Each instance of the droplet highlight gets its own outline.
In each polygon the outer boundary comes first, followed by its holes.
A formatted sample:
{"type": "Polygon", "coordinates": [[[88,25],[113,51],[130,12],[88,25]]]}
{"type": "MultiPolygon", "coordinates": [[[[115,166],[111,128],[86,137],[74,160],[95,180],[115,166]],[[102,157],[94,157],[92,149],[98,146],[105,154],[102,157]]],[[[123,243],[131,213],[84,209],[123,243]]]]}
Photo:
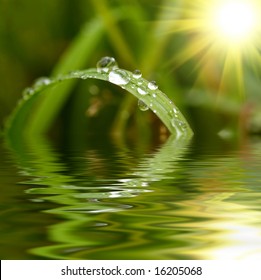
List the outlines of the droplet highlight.
{"type": "Polygon", "coordinates": [[[129,83],[130,79],[129,75],[126,71],[119,69],[117,69],[110,72],[108,78],[110,82],[119,85],[125,85],[129,83]]]}
{"type": "Polygon", "coordinates": [[[179,112],[177,108],[175,107],[173,107],[172,110],[169,111],[169,116],[172,117],[174,118],[172,119],[177,119],[179,114],[179,112]]]}
{"type": "Polygon", "coordinates": [[[144,86],[140,86],[137,88],[137,92],[141,95],[147,95],[149,93],[145,87],[144,86]]]}
{"type": "Polygon", "coordinates": [[[174,106],[173,111],[175,115],[176,113],[177,115],[178,111],[174,106]]]}
{"type": "Polygon", "coordinates": [[[97,71],[100,73],[107,73],[111,70],[118,68],[118,65],[115,59],[116,58],[106,56],[106,57],[101,58],[97,63],[96,68],[97,66],[97,71]]]}

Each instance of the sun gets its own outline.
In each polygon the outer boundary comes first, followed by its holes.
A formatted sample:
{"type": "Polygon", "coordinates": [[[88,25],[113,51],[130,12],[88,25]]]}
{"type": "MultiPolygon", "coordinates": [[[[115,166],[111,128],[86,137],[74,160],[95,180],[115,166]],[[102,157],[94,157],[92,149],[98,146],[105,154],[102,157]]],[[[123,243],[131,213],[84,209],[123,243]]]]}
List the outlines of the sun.
{"type": "Polygon", "coordinates": [[[177,68],[189,61],[192,61],[189,71],[198,71],[198,78],[196,82],[203,84],[210,84],[209,81],[214,81],[214,89],[219,88],[218,92],[238,93],[242,96],[245,95],[245,70],[251,68],[258,72],[261,66],[261,0],[256,0],[184,0],[181,5],[167,9],[176,15],[174,19],[168,18],[167,22],[170,28],[169,33],[178,34],[182,38],[184,43],[181,49],[174,54],[172,60],[177,68]],[[191,67],[194,63],[194,68],[191,67]]]}
{"type": "Polygon", "coordinates": [[[220,40],[224,39],[223,40],[230,44],[243,44],[253,39],[255,35],[258,25],[258,17],[257,10],[253,2],[249,1],[239,1],[234,0],[230,1],[223,1],[219,3],[215,6],[214,5],[210,14],[211,16],[209,20],[214,32],[216,32],[217,36],[220,37],[220,40]]]}

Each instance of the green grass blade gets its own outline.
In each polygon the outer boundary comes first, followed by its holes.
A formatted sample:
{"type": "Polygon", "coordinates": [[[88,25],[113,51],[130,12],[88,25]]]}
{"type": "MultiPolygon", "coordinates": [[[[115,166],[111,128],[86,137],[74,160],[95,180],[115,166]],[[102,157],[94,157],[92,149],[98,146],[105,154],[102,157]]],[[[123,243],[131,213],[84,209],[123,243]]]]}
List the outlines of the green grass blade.
{"type": "Polygon", "coordinates": [[[128,45],[125,40],[121,30],[120,29],[117,23],[117,19],[112,11],[113,11],[108,5],[106,0],[91,0],[92,4],[97,12],[101,17],[103,21],[108,35],[110,39],[112,44],[123,62],[124,60],[128,65],[133,66],[136,64],[134,60],[134,57],[128,45]]]}
{"type": "MultiPolygon", "coordinates": [[[[37,99],[37,97],[46,94],[46,89],[49,94],[51,86],[55,86],[63,81],[69,80],[77,78],[86,79],[90,78],[108,81],[119,86],[129,92],[150,109],[157,115],[169,130],[170,132],[178,137],[181,135],[187,135],[189,138],[193,133],[189,125],[183,115],[170,99],[162,92],[158,89],[156,85],[149,82],[144,78],[133,75],[133,73],[126,70],[120,69],[114,65],[109,67],[104,67],[99,69],[93,68],[80,71],[75,71],[69,74],[61,75],[57,78],[42,80],[40,84],[39,80],[31,89],[26,91],[23,99],[18,105],[6,123],[6,134],[13,138],[24,133],[31,116],[31,109],[37,99]]],[[[57,92],[53,91],[54,99],[57,92]]]]}
{"type": "MultiPolygon", "coordinates": [[[[54,76],[60,74],[68,73],[70,70],[77,69],[81,69],[85,66],[88,59],[90,59],[93,52],[102,37],[104,30],[102,22],[98,19],[94,19],[93,21],[87,23],[79,35],[54,69],[53,74],[54,76]]],[[[34,112],[32,117],[28,124],[26,129],[32,133],[45,133],[56,118],[71,92],[71,90],[75,84],[75,80],[70,80],[69,82],[65,83],[58,88],[55,92],[55,99],[53,94],[52,88],[48,89],[46,93],[42,96],[37,108],[34,112]]]]}

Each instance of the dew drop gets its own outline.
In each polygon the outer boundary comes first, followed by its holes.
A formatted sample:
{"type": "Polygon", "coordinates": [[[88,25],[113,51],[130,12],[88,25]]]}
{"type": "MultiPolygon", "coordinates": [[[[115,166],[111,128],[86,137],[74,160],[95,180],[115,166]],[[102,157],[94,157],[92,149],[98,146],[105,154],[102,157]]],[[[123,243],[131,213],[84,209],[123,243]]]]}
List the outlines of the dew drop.
{"type": "Polygon", "coordinates": [[[34,92],[35,91],[31,88],[29,87],[25,89],[22,94],[24,96],[29,96],[33,94],[34,92]]]}
{"type": "Polygon", "coordinates": [[[150,90],[154,90],[158,89],[158,86],[155,81],[152,81],[148,83],[148,87],[150,90]]]}
{"type": "Polygon", "coordinates": [[[150,108],[141,100],[138,100],[138,106],[141,111],[146,111],[150,108]]]}
{"type": "Polygon", "coordinates": [[[109,73],[109,77],[108,78],[110,82],[119,85],[125,85],[129,83],[130,79],[130,78],[127,72],[123,70],[119,69],[115,69],[117,70],[113,70],[109,73]]]}
{"type": "Polygon", "coordinates": [[[82,74],[81,77],[81,79],[87,79],[89,76],[86,74],[82,74]]]}
{"type": "Polygon", "coordinates": [[[178,112],[174,107],[173,109],[169,111],[169,116],[173,118],[173,119],[177,119],[178,117],[178,112]]]}
{"type": "Polygon", "coordinates": [[[108,56],[101,58],[97,63],[97,71],[101,73],[107,73],[111,70],[118,68],[118,65],[116,61],[113,57],[109,57],[108,56]]]}
{"type": "Polygon", "coordinates": [[[70,71],[69,74],[70,76],[77,77],[78,78],[81,73],[79,70],[72,70],[74,71],[70,71]]]}
{"type": "Polygon", "coordinates": [[[176,128],[178,128],[184,131],[185,130],[187,126],[186,125],[183,121],[179,120],[178,119],[174,117],[171,122],[172,126],[176,128]]]}
{"type": "Polygon", "coordinates": [[[187,127],[187,126],[183,121],[179,121],[179,125],[182,130],[184,131],[187,127]]]}
{"type": "Polygon", "coordinates": [[[133,73],[133,78],[137,79],[141,78],[142,74],[140,70],[134,70],[133,73]]]}
{"type": "Polygon", "coordinates": [[[47,85],[51,83],[51,80],[47,77],[41,77],[37,79],[34,85],[35,87],[39,87],[45,85],[47,85]]]}
{"type": "Polygon", "coordinates": [[[143,86],[139,86],[137,89],[138,93],[141,95],[147,95],[149,93],[145,87],[143,86]]]}

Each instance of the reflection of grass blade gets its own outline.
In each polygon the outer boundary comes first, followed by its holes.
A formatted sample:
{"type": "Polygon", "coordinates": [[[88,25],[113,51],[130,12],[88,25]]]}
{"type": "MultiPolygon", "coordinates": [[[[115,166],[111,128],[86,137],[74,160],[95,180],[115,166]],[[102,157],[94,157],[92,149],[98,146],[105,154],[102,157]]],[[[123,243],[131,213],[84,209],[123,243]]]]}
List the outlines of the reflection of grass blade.
{"type": "Polygon", "coordinates": [[[125,89],[147,105],[162,121],[164,123],[171,133],[177,136],[184,135],[191,136],[192,132],[185,118],[169,98],[154,85],[150,86],[149,82],[141,77],[139,78],[134,77],[131,72],[121,69],[116,69],[108,72],[104,72],[96,69],[87,69],[89,70],[75,71],[69,74],[59,76],[59,78],[50,79],[46,79],[39,83],[39,81],[25,94],[24,98],[17,107],[7,122],[6,133],[10,136],[16,137],[24,132],[30,134],[26,128],[29,118],[32,105],[37,99],[36,97],[43,93],[52,86],[59,84],[61,81],[70,80],[74,78],[80,78],[84,79],[91,78],[102,80],[109,81],[125,89]]]}
{"type": "MultiPolygon", "coordinates": [[[[103,33],[103,25],[97,18],[87,24],[79,35],[75,40],[72,45],[62,58],[55,68],[53,72],[54,75],[62,74],[74,69],[79,69],[83,68],[88,60],[91,56],[93,52],[101,38],[103,33]]],[[[55,92],[55,98],[53,98],[53,93],[51,89],[48,90],[43,97],[28,125],[28,130],[39,133],[47,131],[51,124],[54,120],[68,97],[75,83],[74,79],[69,81],[58,88],[55,92]]]]}
{"type": "MultiPolygon", "coordinates": [[[[21,139],[17,138],[8,144],[16,160],[17,165],[24,175],[31,180],[25,182],[28,187],[26,194],[37,202],[51,202],[51,209],[48,203],[43,213],[54,216],[56,222],[49,225],[46,230],[48,238],[48,245],[31,248],[29,252],[35,256],[53,259],[80,259],[84,258],[82,254],[87,254],[88,258],[101,250],[108,251],[117,248],[116,252],[139,245],[146,246],[147,240],[140,238],[140,231],[151,228],[151,223],[161,223],[164,219],[167,223],[170,219],[161,215],[162,205],[156,203],[154,210],[158,210],[159,214],[149,214],[146,209],[142,214],[138,209],[136,218],[140,223],[138,227],[127,231],[116,224],[122,224],[122,218],[131,228],[133,211],[128,211],[126,201],[120,199],[134,198],[127,203],[135,203],[134,197],[150,192],[147,188],[151,183],[168,178],[168,173],[172,174],[175,170],[175,164],[185,151],[189,139],[170,137],[167,142],[151,155],[144,154],[138,165],[130,166],[127,174],[123,173],[117,181],[112,180],[104,189],[102,180],[92,175],[91,168],[87,173],[84,182],[91,181],[89,185],[83,184],[77,175],[79,170],[75,173],[52,146],[48,140],[41,136],[36,136],[21,139]],[[108,212],[123,212],[117,217],[118,222],[113,223],[108,212]],[[123,234],[126,238],[124,242],[117,242],[123,234]],[[110,236],[120,237],[114,239],[110,236]],[[99,203],[94,200],[98,199],[99,203]]],[[[88,162],[88,155],[82,164],[88,162]]],[[[142,258],[146,256],[147,249],[142,258]]],[[[109,160],[107,165],[112,165],[109,160]]],[[[122,253],[123,257],[128,256],[122,253]]]]}

